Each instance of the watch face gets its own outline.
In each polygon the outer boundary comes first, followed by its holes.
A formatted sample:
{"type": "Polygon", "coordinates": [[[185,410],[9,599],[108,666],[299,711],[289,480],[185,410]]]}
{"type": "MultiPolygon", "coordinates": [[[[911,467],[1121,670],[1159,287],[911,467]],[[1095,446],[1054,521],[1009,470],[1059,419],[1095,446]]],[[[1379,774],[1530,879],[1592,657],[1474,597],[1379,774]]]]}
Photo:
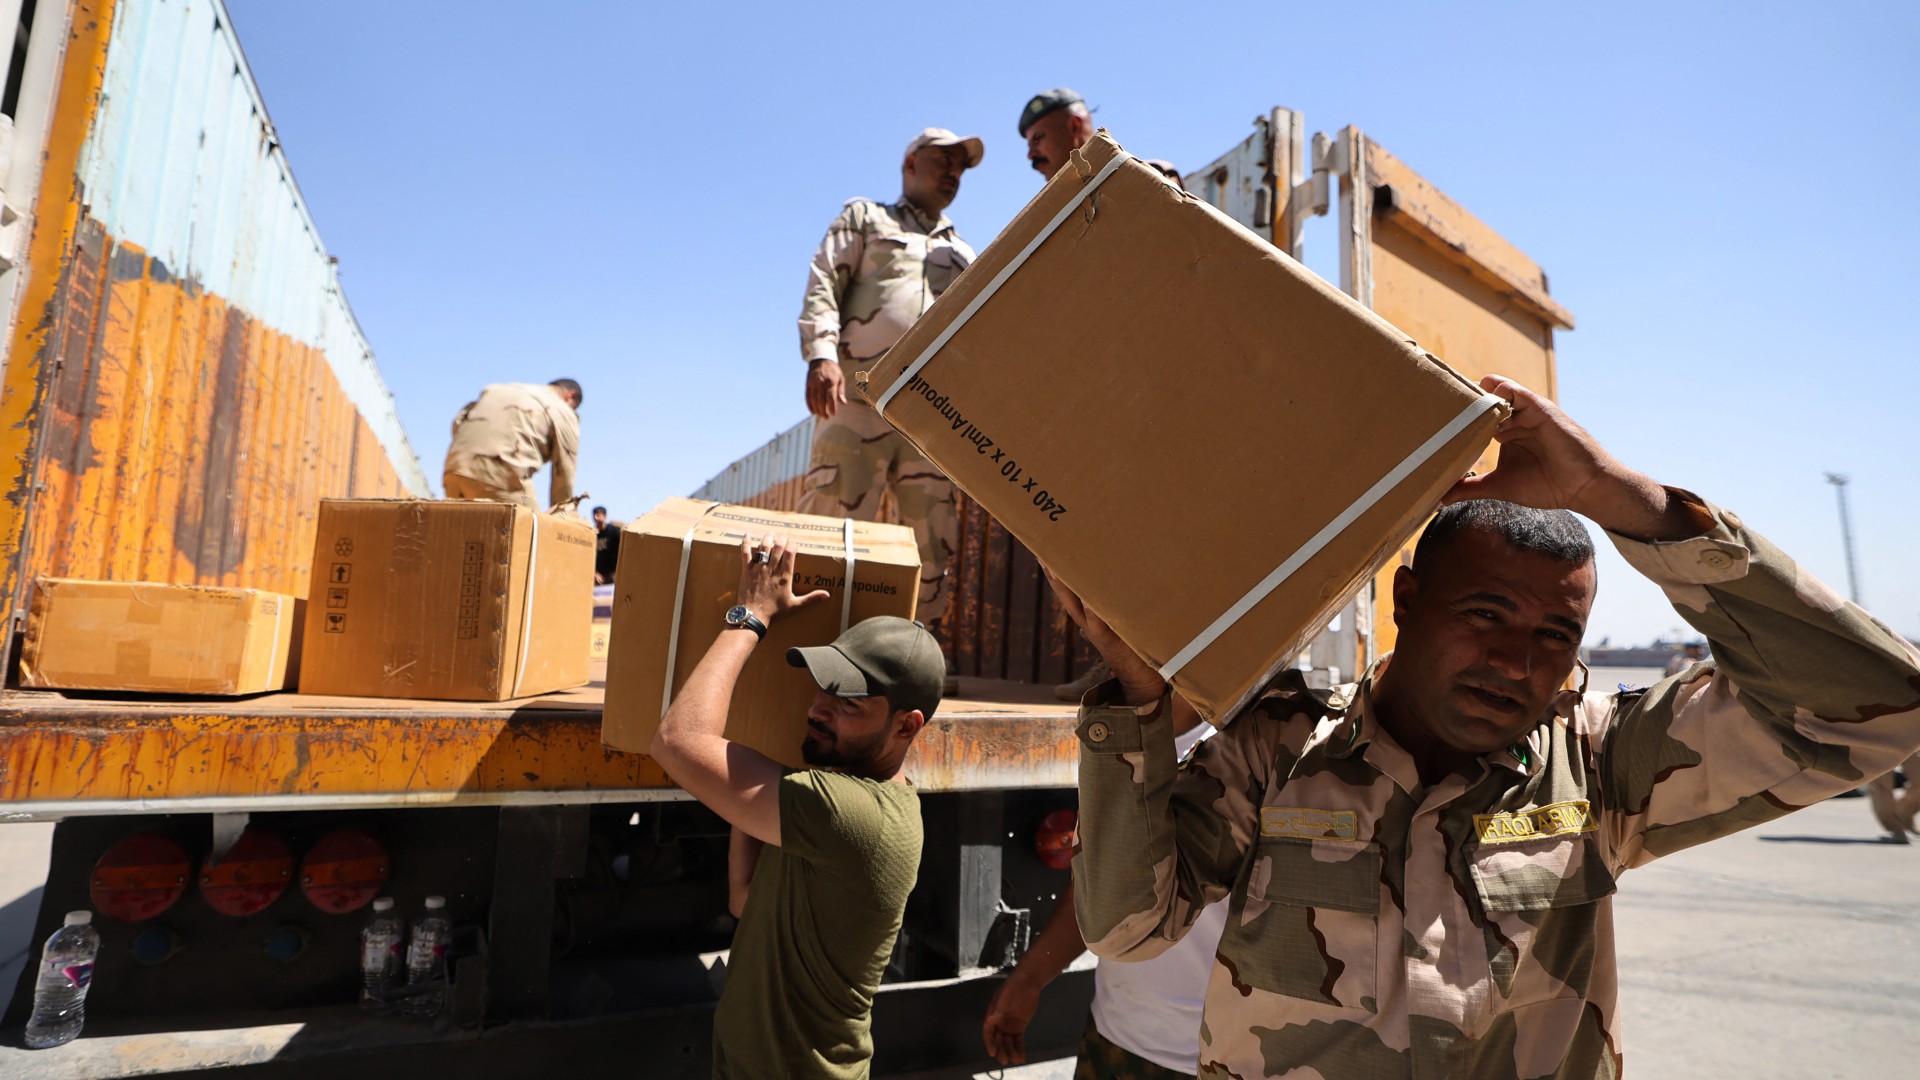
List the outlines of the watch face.
{"type": "Polygon", "coordinates": [[[725,614],[725,621],[732,626],[739,626],[746,625],[749,615],[748,609],[743,605],[737,605],[727,610],[725,614]]]}

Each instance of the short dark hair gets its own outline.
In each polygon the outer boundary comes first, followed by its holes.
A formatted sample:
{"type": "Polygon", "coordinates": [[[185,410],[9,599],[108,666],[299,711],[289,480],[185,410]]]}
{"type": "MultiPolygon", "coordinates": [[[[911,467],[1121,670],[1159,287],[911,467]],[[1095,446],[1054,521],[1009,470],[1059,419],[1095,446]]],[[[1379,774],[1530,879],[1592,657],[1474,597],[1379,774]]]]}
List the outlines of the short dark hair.
{"type": "Polygon", "coordinates": [[[1499,500],[1484,499],[1464,501],[1442,508],[1424,530],[1416,546],[1412,569],[1416,577],[1443,555],[1467,531],[1483,531],[1495,535],[1514,548],[1577,566],[1594,560],[1594,545],[1585,527],[1575,515],[1565,509],[1541,510],[1499,500]]]}
{"type": "Polygon", "coordinates": [[[584,398],[580,383],[570,378],[561,378],[550,381],[549,385],[571,393],[576,397],[576,405],[583,402],[584,398]]]}
{"type": "Polygon", "coordinates": [[[604,506],[595,506],[591,509],[591,513],[606,513],[608,509],[604,506]]]}

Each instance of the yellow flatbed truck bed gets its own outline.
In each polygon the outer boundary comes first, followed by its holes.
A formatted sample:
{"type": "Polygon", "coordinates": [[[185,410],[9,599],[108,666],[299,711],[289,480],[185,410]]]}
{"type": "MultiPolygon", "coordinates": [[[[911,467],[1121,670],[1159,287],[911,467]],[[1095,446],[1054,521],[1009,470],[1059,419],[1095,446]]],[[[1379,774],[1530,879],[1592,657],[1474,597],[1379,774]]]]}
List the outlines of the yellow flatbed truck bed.
{"type": "MultiPolygon", "coordinates": [[[[595,682],[573,691],[495,703],[465,703],[276,693],[235,700],[85,695],[13,690],[0,697],[0,820],[31,820],[95,814],[232,813],[317,809],[625,803],[687,798],[650,757],[604,749],[599,740],[604,668],[596,663],[595,682]]],[[[961,695],[946,702],[916,741],[908,772],[923,793],[1074,786],[1074,708],[1043,698],[1044,688],[965,678],[961,695]]]]}

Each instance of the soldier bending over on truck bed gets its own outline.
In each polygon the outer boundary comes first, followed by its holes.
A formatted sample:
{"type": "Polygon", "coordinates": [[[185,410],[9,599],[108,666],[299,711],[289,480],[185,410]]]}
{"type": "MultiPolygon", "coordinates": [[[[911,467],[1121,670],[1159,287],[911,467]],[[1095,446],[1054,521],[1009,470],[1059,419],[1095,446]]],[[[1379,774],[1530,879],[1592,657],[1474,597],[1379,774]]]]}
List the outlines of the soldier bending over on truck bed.
{"type": "Polygon", "coordinates": [[[1089,693],[1081,709],[1080,850],[1073,864],[1078,917],[1091,949],[1104,958],[1152,957],[1182,937],[1208,903],[1231,899],[1204,1010],[1199,1075],[1376,1080],[1398,1077],[1617,1077],[1621,1065],[1611,899],[1618,875],[1653,859],[1779,817],[1883,774],[1920,745],[1920,652],[1819,582],[1731,513],[1624,467],[1546,399],[1495,375],[1482,385],[1513,403],[1494,472],[1459,482],[1393,584],[1398,648],[1364,675],[1351,702],[1338,706],[1287,677],[1176,767],[1173,716],[1191,707],[1069,592],[1061,597],[1117,676],[1089,693]],[[1571,510],[1600,525],[1627,561],[1662,587],[1680,615],[1709,640],[1714,658],[1638,692],[1565,691],[1596,588],[1591,540],[1571,510]]]}
{"type": "Polygon", "coordinates": [[[820,688],[809,709],[801,756],[812,768],[795,772],[723,735],[735,681],[770,624],[797,608],[828,598],[824,590],[797,597],[792,592],[794,554],[781,538],[768,545],[743,542],[741,585],[724,629],[670,705],[649,750],[674,781],[731,824],[730,905],[740,921],[733,939],[728,979],[714,1019],[713,1075],[718,1078],[864,1078],[870,1073],[872,1003],[902,924],[904,906],[917,878],[923,836],[917,793],[901,774],[912,740],[940,703],[945,666],[937,640],[916,622],[884,615],[854,625],[830,645],[788,650],[787,662],[806,667],[820,688]]]}
{"type": "Polygon", "coordinates": [[[540,506],[530,482],[543,464],[553,463],[549,505],[563,504],[572,498],[580,435],[577,411],[582,401],[582,387],[573,379],[557,379],[546,385],[508,383],[489,385],[456,416],[442,479],[448,498],[513,502],[539,512],[540,506]]]}

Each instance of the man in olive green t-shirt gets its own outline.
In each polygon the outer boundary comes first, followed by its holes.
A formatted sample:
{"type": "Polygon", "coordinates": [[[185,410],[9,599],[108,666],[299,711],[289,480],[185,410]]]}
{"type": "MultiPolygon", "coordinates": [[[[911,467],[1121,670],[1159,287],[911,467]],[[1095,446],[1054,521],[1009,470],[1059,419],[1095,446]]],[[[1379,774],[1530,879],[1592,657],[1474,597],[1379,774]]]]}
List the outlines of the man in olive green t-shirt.
{"type": "Polygon", "coordinates": [[[651,744],[651,754],[678,784],[734,826],[729,861],[730,906],[739,920],[714,1029],[714,1076],[725,1078],[865,1078],[872,1054],[871,1009],[920,866],[922,831],[917,795],[901,774],[911,741],[939,705],[946,666],[937,640],[915,621],[882,616],[858,623],[829,645],[788,650],[788,663],[806,667],[820,688],[808,711],[802,758],[814,768],[792,772],[752,749],[729,742],[722,736],[735,681],[769,624],[796,609],[828,598],[824,590],[797,597],[792,591],[794,555],[783,537],[742,544],[743,569],[737,605],[727,612],[727,625],[672,702],[651,744]]]}

